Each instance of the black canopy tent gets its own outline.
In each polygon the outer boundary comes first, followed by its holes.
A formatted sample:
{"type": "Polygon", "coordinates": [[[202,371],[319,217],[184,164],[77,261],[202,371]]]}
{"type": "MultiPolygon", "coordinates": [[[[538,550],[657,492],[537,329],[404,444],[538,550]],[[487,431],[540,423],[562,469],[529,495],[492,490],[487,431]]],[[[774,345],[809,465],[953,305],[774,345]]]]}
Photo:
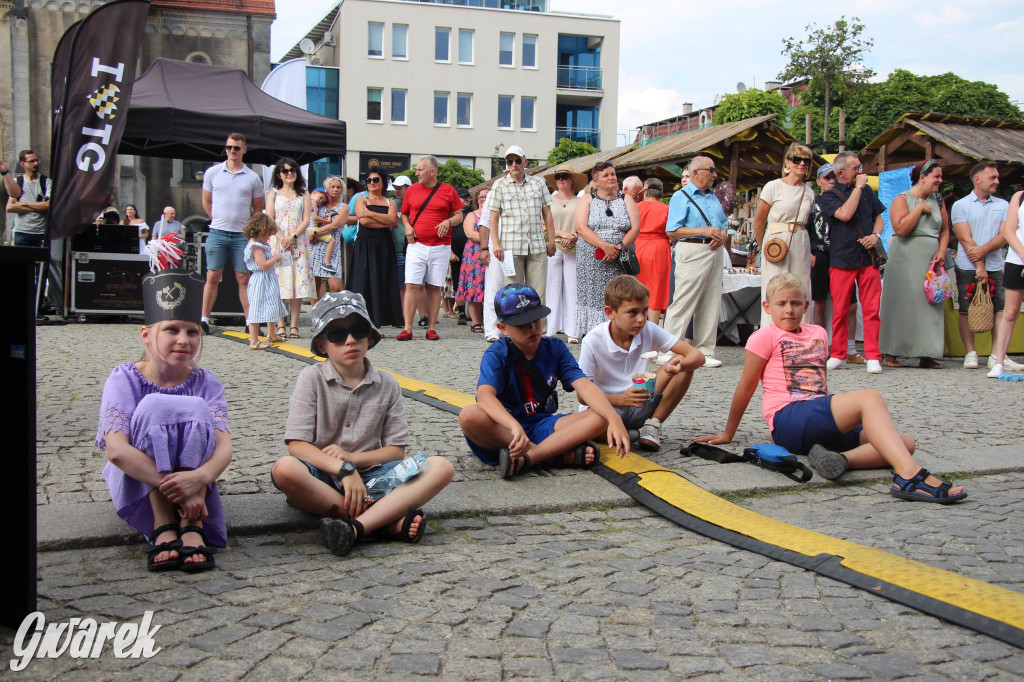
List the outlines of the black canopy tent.
{"type": "Polygon", "coordinates": [[[326,156],[339,156],[346,152],[346,123],[292,106],[265,93],[252,83],[242,70],[162,58],[157,58],[142,76],[135,80],[124,133],[119,148],[121,154],[195,160],[222,161],[225,138],[230,132],[241,132],[247,139],[246,162],[272,165],[284,156],[292,157],[302,165],[326,156]]]}

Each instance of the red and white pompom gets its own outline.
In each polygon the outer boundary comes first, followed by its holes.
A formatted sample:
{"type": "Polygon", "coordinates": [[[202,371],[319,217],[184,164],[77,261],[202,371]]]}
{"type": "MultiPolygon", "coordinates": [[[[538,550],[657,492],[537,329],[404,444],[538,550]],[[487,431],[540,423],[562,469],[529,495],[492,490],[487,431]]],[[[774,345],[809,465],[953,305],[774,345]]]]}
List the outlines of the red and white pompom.
{"type": "Polygon", "coordinates": [[[151,271],[155,272],[166,269],[178,267],[183,255],[181,247],[184,241],[178,233],[169,233],[147,243],[144,249],[149,258],[151,271]]]}

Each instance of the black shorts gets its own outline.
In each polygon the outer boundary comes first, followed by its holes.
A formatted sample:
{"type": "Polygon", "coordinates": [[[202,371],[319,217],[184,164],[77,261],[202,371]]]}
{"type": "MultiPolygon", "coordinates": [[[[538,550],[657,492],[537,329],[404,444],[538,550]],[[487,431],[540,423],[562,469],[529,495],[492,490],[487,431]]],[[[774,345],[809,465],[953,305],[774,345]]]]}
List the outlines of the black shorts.
{"type": "Polygon", "coordinates": [[[1004,263],[1003,288],[1013,290],[1024,290],[1024,266],[1011,263],[1004,263]]]}

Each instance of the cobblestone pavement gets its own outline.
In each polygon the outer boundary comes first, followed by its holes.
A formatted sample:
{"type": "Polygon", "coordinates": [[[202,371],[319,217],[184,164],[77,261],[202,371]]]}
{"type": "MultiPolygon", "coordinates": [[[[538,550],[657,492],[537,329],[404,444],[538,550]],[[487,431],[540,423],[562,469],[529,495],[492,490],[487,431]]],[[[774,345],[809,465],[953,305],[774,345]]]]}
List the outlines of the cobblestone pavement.
{"type": "MultiPolygon", "coordinates": [[[[38,414],[39,504],[109,500],[101,475],[103,457],[93,444],[103,383],[116,364],[137,359],[140,353],[139,324],[88,323],[38,329],[38,414]]],[[[868,375],[861,367],[830,372],[829,389],[838,393],[874,386],[886,397],[897,424],[916,438],[925,464],[944,473],[940,455],[948,450],[1018,444],[1024,440],[1024,422],[1020,418],[1022,384],[986,380],[984,370],[963,370],[958,359],[948,357],[945,370],[888,370],[880,376],[868,375]]],[[[269,476],[270,465],[285,452],[282,436],[295,377],[306,364],[281,354],[248,351],[247,345],[215,336],[205,341],[200,362],[225,384],[235,457],[219,483],[223,495],[274,491],[269,476]]],[[[480,358],[487,345],[482,336],[444,319],[438,327],[442,342],[426,342],[419,327],[414,342],[394,342],[395,328],[383,329],[388,337],[368,354],[376,365],[404,375],[474,394],[480,358]]],[[[699,369],[683,403],[664,428],[662,450],[649,457],[660,465],[682,470],[718,465],[679,455],[679,447],[698,435],[719,432],[724,426],[731,397],[742,367],[743,350],[724,346],[717,355],[727,363],[720,369],[699,369]]],[[[468,450],[454,415],[410,399],[405,400],[414,450],[450,458],[456,466],[456,483],[494,478],[493,470],[479,463],[468,450]]],[[[736,443],[770,442],[770,435],[761,416],[759,397],[755,396],[737,433],[736,443]]],[[[568,412],[577,409],[575,395],[560,391],[560,410],[568,412]]],[[[308,348],[309,326],[304,313],[299,344],[308,348]]],[[[1024,467],[1024,454],[1007,466],[1024,467]]],[[[580,475],[569,470],[556,475],[580,475]]],[[[569,346],[577,356],[579,346],[569,346]]]]}
{"type": "MultiPolygon", "coordinates": [[[[437,520],[421,545],[362,543],[346,558],[336,558],[320,545],[317,533],[237,538],[218,557],[219,571],[204,575],[146,574],[140,545],[42,554],[40,570],[40,607],[51,623],[75,617],[138,622],[147,609],[154,610],[155,644],[163,649],[150,660],[116,660],[109,650],[98,660],[35,659],[24,673],[4,673],[9,679],[92,679],[122,676],[134,679],[408,679],[423,675],[451,679],[676,679],[701,676],[737,680],[892,679],[921,676],[931,679],[1021,679],[1023,651],[829,579],[695,535],[637,507],[508,517],[437,520]]],[[[983,476],[970,481],[977,504],[947,507],[893,502],[878,484],[745,499],[741,503],[759,512],[1019,590],[1024,586],[1024,473],[983,476]]],[[[0,631],[4,655],[11,654],[12,632],[0,631]]]]}

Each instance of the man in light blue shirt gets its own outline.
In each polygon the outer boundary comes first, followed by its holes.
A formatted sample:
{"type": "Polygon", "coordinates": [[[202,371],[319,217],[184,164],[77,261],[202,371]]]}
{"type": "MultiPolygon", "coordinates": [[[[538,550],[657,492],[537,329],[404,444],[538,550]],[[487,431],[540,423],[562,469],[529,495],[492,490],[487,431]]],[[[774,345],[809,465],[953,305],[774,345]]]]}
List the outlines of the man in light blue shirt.
{"type": "Polygon", "coordinates": [[[725,244],[728,220],[718,199],[711,189],[716,175],[715,163],[709,156],[697,156],[688,165],[691,182],[671,196],[666,231],[673,244],[673,255],[675,266],[675,280],[674,297],[666,312],[665,329],[681,339],[692,317],[694,322],[693,343],[706,357],[705,367],[720,367],[723,363],[714,356],[720,315],[723,275],[723,260],[721,247],[725,244]]]}
{"type": "MultiPolygon", "coordinates": [[[[970,299],[967,293],[967,286],[983,279],[991,279],[995,283],[993,300],[994,320],[992,346],[996,347],[996,337],[1005,301],[1002,276],[1004,265],[1002,247],[1007,243],[1000,233],[1000,225],[1007,217],[1009,205],[1006,200],[993,196],[999,185],[999,175],[997,164],[993,162],[982,162],[972,168],[971,177],[974,188],[972,192],[953,204],[949,217],[959,243],[955,262],[959,307],[958,326],[966,351],[964,367],[970,369],[979,367],[974,335],[969,328],[967,315],[970,299]]],[[[1008,372],[1024,368],[1011,360],[1003,366],[1008,372]]],[[[990,357],[988,367],[993,367],[994,359],[990,357]]]]}

